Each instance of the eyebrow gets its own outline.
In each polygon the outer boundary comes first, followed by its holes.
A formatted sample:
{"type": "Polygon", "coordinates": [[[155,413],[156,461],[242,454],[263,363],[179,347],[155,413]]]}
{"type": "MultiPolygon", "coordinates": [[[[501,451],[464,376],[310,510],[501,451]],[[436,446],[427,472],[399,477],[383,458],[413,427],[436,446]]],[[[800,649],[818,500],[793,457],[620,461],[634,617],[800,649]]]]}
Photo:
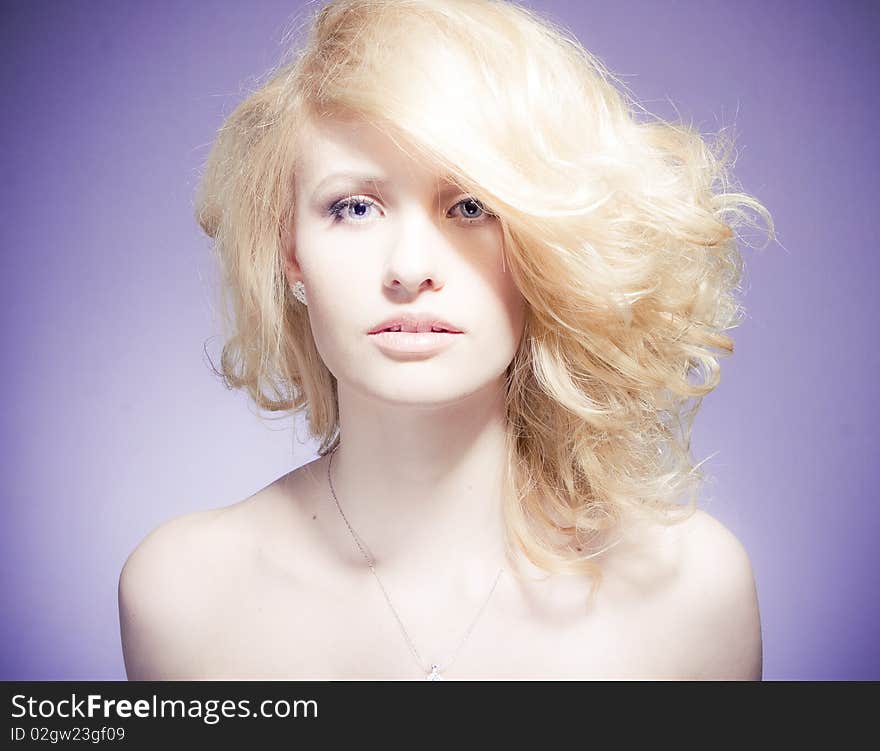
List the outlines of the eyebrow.
{"type": "Polygon", "coordinates": [[[374,184],[378,186],[386,186],[391,182],[386,178],[376,177],[365,174],[346,172],[340,172],[329,175],[321,180],[315,187],[314,192],[317,192],[328,184],[337,181],[350,181],[359,184],[374,184]]]}
{"type": "MultiPolygon", "coordinates": [[[[358,185],[373,185],[380,189],[390,187],[393,183],[389,178],[374,176],[362,173],[348,172],[338,172],[327,176],[320,181],[312,191],[313,195],[332,182],[341,181],[348,181],[358,185]]],[[[447,183],[443,190],[443,193],[461,190],[455,184],[450,181],[448,176],[445,176],[438,181],[447,183]]]]}

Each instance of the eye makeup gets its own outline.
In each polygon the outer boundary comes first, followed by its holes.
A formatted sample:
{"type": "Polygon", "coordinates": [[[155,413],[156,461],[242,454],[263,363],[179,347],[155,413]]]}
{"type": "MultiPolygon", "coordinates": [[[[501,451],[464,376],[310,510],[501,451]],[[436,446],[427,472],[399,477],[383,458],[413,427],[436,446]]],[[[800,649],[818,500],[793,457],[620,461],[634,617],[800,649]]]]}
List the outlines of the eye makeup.
{"type": "MultiPolygon", "coordinates": [[[[366,217],[373,208],[378,209],[378,202],[366,196],[347,194],[333,200],[326,208],[326,214],[332,218],[333,223],[364,224],[372,220],[362,218],[354,219],[353,216],[366,217]],[[351,215],[351,210],[357,211],[363,206],[363,213],[351,215]]],[[[456,219],[463,224],[482,224],[494,218],[493,214],[483,207],[479,201],[471,196],[466,196],[452,206],[450,213],[461,207],[469,211],[479,211],[478,216],[470,216],[459,213],[456,219]]]]}

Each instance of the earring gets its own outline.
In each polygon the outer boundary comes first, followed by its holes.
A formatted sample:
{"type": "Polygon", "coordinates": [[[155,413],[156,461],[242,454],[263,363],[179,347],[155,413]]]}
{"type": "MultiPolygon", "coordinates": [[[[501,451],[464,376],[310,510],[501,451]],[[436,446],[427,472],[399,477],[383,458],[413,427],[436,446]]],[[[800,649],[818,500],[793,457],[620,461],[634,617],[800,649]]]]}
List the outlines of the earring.
{"type": "Polygon", "coordinates": [[[308,305],[306,298],[305,287],[302,281],[298,280],[291,285],[291,289],[294,296],[304,305],[308,305]]]}

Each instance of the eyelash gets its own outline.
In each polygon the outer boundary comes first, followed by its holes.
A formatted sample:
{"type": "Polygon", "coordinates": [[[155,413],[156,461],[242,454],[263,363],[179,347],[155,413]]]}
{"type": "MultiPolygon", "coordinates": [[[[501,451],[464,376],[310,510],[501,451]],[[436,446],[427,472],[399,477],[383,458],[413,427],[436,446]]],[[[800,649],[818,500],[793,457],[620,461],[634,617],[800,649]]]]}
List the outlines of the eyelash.
{"type": "MultiPolygon", "coordinates": [[[[333,223],[354,224],[365,224],[370,220],[355,220],[343,218],[343,212],[352,206],[357,205],[376,206],[377,202],[364,196],[349,196],[335,201],[328,207],[327,212],[333,219],[333,223]]],[[[470,218],[459,215],[458,219],[465,224],[479,224],[491,219],[494,215],[490,212],[476,199],[472,197],[466,197],[455,204],[454,209],[467,202],[474,202],[483,213],[478,217],[470,218]]]]}

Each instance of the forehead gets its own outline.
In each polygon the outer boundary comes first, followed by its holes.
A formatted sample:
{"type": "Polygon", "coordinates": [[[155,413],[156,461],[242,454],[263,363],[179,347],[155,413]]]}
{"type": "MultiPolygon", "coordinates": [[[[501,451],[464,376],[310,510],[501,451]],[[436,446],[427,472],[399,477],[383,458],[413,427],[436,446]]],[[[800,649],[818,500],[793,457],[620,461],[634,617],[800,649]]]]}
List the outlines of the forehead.
{"type": "Polygon", "coordinates": [[[305,191],[313,190],[322,182],[335,175],[344,180],[346,175],[353,178],[369,177],[403,186],[423,186],[427,184],[446,186],[453,184],[450,176],[437,165],[417,155],[417,151],[401,136],[381,129],[370,122],[354,117],[350,118],[328,118],[308,122],[299,135],[298,146],[297,183],[305,191]]]}

